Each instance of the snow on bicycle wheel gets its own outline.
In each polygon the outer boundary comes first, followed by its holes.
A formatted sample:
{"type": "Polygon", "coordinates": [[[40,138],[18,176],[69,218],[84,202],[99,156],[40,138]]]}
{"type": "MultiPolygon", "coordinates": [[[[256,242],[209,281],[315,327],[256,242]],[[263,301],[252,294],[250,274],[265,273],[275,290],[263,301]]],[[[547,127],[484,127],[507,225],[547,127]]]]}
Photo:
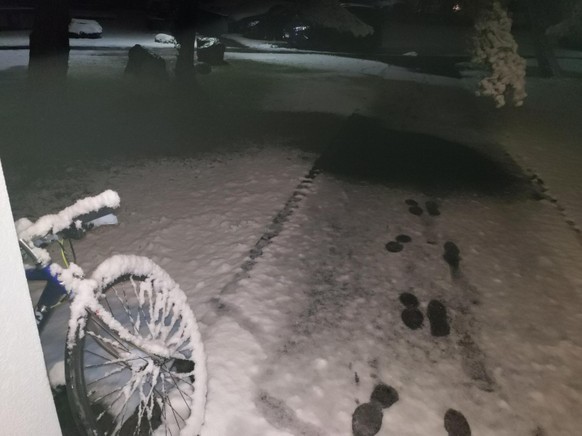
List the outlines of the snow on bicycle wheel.
{"type": "Polygon", "coordinates": [[[70,330],[66,364],[66,375],[70,402],[78,425],[89,434],[125,435],[173,434],[197,435],[203,422],[206,393],[205,356],[195,318],[186,301],[186,296],[167,274],[149,259],[135,256],[114,256],[99,266],[91,278],[98,283],[97,299],[79,302],[77,308],[72,308],[73,314],[80,307],[84,308],[70,330]]]}

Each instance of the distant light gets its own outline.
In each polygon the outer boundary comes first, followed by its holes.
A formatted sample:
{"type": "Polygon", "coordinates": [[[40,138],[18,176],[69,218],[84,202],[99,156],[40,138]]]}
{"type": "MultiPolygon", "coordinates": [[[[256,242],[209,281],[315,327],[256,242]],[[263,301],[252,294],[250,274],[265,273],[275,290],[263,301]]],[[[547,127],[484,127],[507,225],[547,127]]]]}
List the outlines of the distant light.
{"type": "Polygon", "coordinates": [[[455,3],[457,4],[454,4],[452,8],[453,12],[460,12],[462,9],[462,5],[459,3],[455,3]]]}

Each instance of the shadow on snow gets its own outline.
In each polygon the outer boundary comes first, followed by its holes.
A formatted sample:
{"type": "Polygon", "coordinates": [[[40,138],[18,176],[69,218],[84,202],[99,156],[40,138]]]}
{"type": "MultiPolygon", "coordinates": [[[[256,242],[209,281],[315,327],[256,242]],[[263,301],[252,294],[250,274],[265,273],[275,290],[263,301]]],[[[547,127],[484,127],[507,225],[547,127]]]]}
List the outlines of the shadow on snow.
{"type": "Polygon", "coordinates": [[[353,115],[332,144],[319,158],[318,167],[325,172],[355,181],[380,183],[392,186],[408,187],[419,190],[429,195],[446,195],[454,193],[469,192],[486,195],[508,196],[535,196],[536,192],[527,177],[509,156],[498,152],[499,156],[494,157],[472,147],[429,135],[384,129],[379,121],[359,115],[353,115]]]}

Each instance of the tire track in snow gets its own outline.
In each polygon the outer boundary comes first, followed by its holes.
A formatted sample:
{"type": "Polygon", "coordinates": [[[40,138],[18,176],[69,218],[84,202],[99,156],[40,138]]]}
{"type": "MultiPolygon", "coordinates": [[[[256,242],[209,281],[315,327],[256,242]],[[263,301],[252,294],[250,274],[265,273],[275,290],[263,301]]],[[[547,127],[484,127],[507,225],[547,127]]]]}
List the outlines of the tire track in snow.
{"type": "Polygon", "coordinates": [[[575,221],[569,215],[566,207],[559,201],[557,197],[550,192],[543,179],[539,175],[539,174],[530,168],[525,169],[530,175],[532,183],[538,190],[540,198],[548,201],[553,205],[569,228],[574,232],[579,243],[582,244],[582,231],[575,221]]]}
{"type": "MultiPolygon", "coordinates": [[[[309,171],[296,187],[282,208],[274,217],[254,246],[249,252],[248,256],[232,279],[221,289],[217,297],[210,301],[215,310],[215,315],[219,317],[226,315],[243,330],[244,334],[251,335],[256,341],[257,346],[263,342],[260,337],[264,332],[262,327],[244,313],[242,309],[236,305],[226,302],[222,297],[235,292],[238,288],[240,281],[249,277],[249,274],[257,264],[264,251],[283,230],[285,224],[290,218],[301,202],[311,191],[314,180],[320,172],[317,159],[309,171]]],[[[265,391],[261,391],[254,395],[249,388],[247,402],[254,405],[266,421],[276,429],[283,431],[283,429],[293,429],[297,435],[308,436],[321,436],[319,429],[307,422],[302,421],[298,415],[282,401],[265,391]]],[[[251,363],[252,358],[248,357],[251,363]]],[[[228,335],[232,338],[232,333],[228,335]]],[[[219,380],[215,383],[220,384],[219,380]]]]}
{"type": "Polygon", "coordinates": [[[240,270],[221,290],[219,295],[229,294],[235,291],[237,285],[242,279],[247,278],[250,272],[254,267],[259,259],[262,255],[265,248],[272,243],[273,239],[277,237],[283,229],[285,224],[289,219],[302,200],[310,191],[314,180],[320,172],[317,165],[317,160],[313,166],[297,186],[283,207],[274,217],[263,234],[256,243],[254,247],[250,250],[247,260],[241,265],[240,270]]]}
{"type": "MultiPolygon", "coordinates": [[[[234,294],[238,287],[241,280],[248,278],[250,273],[256,265],[259,259],[263,254],[265,248],[270,245],[273,241],[282,231],[286,222],[290,219],[294,211],[298,208],[300,203],[311,191],[312,186],[315,179],[320,173],[318,157],[313,165],[294,190],[279,212],[275,215],[265,231],[250,250],[248,256],[232,279],[223,286],[218,295],[210,300],[210,304],[214,309],[214,316],[229,315],[239,326],[247,331],[254,336],[257,336],[263,329],[252,320],[237,306],[227,302],[222,297],[230,294],[234,294]]],[[[209,320],[201,319],[205,322],[209,320]]]]}

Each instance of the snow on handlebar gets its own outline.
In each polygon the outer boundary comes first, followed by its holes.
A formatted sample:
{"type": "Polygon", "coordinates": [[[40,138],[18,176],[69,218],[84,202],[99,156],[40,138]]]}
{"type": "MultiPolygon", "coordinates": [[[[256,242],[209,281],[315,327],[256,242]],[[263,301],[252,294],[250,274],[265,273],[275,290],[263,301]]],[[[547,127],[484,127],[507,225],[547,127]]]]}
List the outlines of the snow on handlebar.
{"type": "Polygon", "coordinates": [[[95,226],[106,224],[113,224],[117,223],[116,217],[110,213],[112,209],[117,208],[120,203],[120,197],[115,191],[107,190],[96,196],[92,197],[88,197],[79,200],[74,204],[64,209],[56,214],[51,214],[43,216],[33,223],[27,220],[19,220],[16,224],[18,235],[21,240],[30,241],[36,238],[42,238],[49,234],[55,234],[74,226],[78,228],[82,228],[83,224],[89,224],[89,228],[95,226]],[[95,212],[105,210],[105,214],[99,214],[95,212]]]}

